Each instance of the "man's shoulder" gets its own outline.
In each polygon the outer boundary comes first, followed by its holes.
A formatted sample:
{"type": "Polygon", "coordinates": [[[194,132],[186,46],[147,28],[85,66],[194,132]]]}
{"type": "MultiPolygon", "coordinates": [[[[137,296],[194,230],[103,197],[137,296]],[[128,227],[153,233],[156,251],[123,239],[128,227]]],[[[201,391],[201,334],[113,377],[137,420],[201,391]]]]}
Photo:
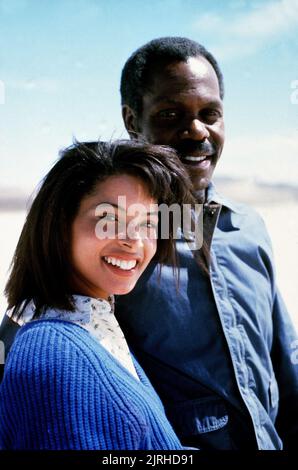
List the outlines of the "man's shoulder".
{"type": "Polygon", "coordinates": [[[226,209],[240,216],[251,217],[249,218],[255,219],[256,223],[261,223],[263,226],[264,222],[264,221],[257,209],[250,205],[249,204],[236,201],[229,198],[225,198],[223,199],[227,202],[221,205],[226,208],[226,209]]]}
{"type": "Polygon", "coordinates": [[[226,210],[236,214],[236,215],[250,217],[263,224],[263,220],[261,216],[256,209],[246,203],[239,202],[235,199],[228,197],[223,193],[219,192],[213,183],[209,184],[207,196],[208,195],[207,203],[214,202],[223,206],[226,210]]]}
{"type": "Polygon", "coordinates": [[[259,223],[264,227],[264,222],[262,217],[257,210],[252,206],[246,203],[240,202],[236,200],[226,196],[222,193],[215,190],[213,185],[213,189],[209,196],[209,200],[221,205],[224,209],[224,210],[232,213],[236,216],[243,217],[248,217],[253,220],[257,223],[259,223]]]}
{"type": "Polygon", "coordinates": [[[260,214],[257,209],[245,203],[235,201],[220,194],[216,202],[221,204],[222,208],[219,224],[227,225],[233,227],[241,231],[241,233],[250,239],[252,243],[254,242],[269,250],[272,250],[270,236],[269,236],[265,222],[263,218],[260,214]],[[224,216],[228,214],[228,218],[224,216]]]}

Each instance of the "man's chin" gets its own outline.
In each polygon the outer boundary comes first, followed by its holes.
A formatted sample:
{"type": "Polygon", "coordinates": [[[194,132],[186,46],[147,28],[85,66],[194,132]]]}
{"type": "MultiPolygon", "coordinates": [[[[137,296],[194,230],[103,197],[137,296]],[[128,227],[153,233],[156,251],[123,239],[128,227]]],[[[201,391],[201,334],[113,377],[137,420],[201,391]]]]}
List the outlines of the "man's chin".
{"type": "Polygon", "coordinates": [[[208,172],[208,174],[200,174],[200,172],[193,171],[189,171],[189,173],[195,192],[201,192],[205,191],[208,187],[211,181],[213,174],[213,170],[212,172],[208,172]]]}

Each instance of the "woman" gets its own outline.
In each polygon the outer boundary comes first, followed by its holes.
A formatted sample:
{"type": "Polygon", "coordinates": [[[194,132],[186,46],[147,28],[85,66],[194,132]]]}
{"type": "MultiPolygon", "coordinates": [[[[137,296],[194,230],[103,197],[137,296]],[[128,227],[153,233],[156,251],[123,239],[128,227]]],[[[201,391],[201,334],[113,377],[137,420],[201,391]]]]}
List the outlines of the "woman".
{"type": "Polygon", "coordinates": [[[161,403],[141,368],[129,350],[113,312],[113,294],[125,294],[132,289],[154,255],[161,263],[174,256],[172,227],[169,239],[158,239],[158,204],[191,203],[188,178],[173,150],[163,147],[127,141],[112,143],[78,143],[66,150],[46,177],[31,207],[17,246],[6,290],[9,306],[13,316],[19,318],[23,324],[8,356],[0,392],[0,449],[132,449],[182,449],[181,445],[166,417],[161,403]]]}

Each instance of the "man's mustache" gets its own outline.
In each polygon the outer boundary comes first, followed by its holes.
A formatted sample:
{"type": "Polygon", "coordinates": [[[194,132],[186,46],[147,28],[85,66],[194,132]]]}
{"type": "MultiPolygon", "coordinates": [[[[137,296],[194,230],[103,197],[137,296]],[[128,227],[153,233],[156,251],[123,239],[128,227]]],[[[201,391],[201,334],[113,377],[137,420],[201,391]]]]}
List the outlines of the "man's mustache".
{"type": "Polygon", "coordinates": [[[217,149],[216,145],[211,142],[206,141],[202,142],[195,141],[190,139],[186,140],[184,140],[175,146],[176,151],[183,156],[189,155],[195,153],[199,153],[203,155],[205,154],[208,155],[212,155],[216,153],[217,149]]]}

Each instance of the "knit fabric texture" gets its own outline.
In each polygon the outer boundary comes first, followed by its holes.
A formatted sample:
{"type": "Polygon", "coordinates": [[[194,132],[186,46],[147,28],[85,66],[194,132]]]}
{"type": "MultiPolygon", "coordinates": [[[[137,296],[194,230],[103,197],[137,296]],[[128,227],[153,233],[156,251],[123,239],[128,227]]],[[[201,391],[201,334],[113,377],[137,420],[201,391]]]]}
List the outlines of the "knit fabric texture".
{"type": "Polygon", "coordinates": [[[140,380],[135,379],[88,331],[75,324],[58,320],[37,320],[24,325],[18,333],[6,362],[4,378],[0,388],[0,449],[48,450],[178,450],[182,447],[165,415],[162,404],[142,369],[133,356],[134,364],[140,380]]]}
{"type": "MultiPolygon", "coordinates": [[[[96,298],[80,295],[72,295],[72,301],[75,307],[74,311],[63,310],[49,307],[44,310],[40,319],[56,319],[68,321],[75,323],[88,330],[91,334],[95,336],[100,343],[125,367],[138,379],[126,340],[118,322],[114,314],[114,297],[112,294],[107,300],[100,298],[96,298]]],[[[19,317],[12,319],[22,326],[30,321],[34,321],[33,319],[36,312],[36,308],[33,299],[26,306],[19,317]]]]}

